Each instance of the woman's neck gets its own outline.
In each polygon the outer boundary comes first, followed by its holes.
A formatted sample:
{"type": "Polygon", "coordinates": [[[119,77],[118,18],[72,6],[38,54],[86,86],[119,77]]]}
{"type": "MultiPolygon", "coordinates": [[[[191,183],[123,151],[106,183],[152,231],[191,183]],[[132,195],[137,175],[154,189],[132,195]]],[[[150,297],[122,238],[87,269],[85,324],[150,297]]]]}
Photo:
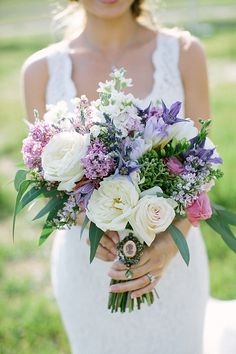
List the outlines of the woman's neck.
{"type": "Polygon", "coordinates": [[[91,14],[87,14],[87,19],[84,31],[83,32],[83,36],[89,46],[96,50],[103,52],[107,52],[111,51],[114,52],[119,51],[125,48],[130,45],[137,35],[138,31],[139,25],[132,15],[130,11],[117,18],[113,19],[103,19],[96,17],[91,14]]]}

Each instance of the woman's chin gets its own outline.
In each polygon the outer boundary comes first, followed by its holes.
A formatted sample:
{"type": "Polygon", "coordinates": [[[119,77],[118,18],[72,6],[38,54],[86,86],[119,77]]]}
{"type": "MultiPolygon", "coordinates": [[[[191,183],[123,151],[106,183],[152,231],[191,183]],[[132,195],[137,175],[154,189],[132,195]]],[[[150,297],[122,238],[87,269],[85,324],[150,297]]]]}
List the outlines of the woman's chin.
{"type": "Polygon", "coordinates": [[[86,11],[99,18],[104,19],[113,19],[118,18],[125,14],[129,12],[133,1],[131,0],[84,0],[83,5],[86,11]]]}

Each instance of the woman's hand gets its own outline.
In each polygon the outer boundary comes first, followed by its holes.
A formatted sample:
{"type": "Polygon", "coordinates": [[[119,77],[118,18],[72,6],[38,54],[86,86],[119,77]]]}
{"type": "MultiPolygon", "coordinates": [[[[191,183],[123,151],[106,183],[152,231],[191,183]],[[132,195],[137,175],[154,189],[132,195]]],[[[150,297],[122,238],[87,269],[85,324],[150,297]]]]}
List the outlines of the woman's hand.
{"type": "MultiPolygon", "coordinates": [[[[135,298],[151,291],[155,287],[171,261],[178,251],[178,250],[172,238],[168,232],[165,232],[158,235],[150,247],[146,247],[140,261],[136,266],[132,266],[131,269],[133,274],[132,279],[127,281],[125,274],[127,268],[125,265],[118,261],[113,264],[108,274],[113,279],[126,281],[119,284],[112,285],[110,289],[111,292],[120,293],[128,291],[131,291],[131,297],[135,298]],[[147,275],[150,272],[156,279],[151,283],[147,275]]],[[[190,225],[186,225],[186,221],[180,221],[178,227],[183,230],[185,230],[185,235],[190,225]]]]}
{"type": "MultiPolygon", "coordinates": [[[[163,274],[166,268],[170,262],[177,252],[177,249],[173,242],[168,233],[163,233],[158,235],[155,240],[150,247],[146,247],[140,261],[136,266],[132,266],[131,269],[133,274],[132,279],[122,283],[118,284],[112,285],[110,289],[111,292],[122,293],[122,292],[131,291],[131,297],[135,298],[140,296],[151,291],[157,284],[159,280],[163,274]],[[150,272],[156,279],[151,283],[147,275],[150,272]]],[[[112,266],[108,274],[112,279],[125,281],[127,279],[125,275],[127,268],[125,265],[118,261],[112,265],[112,266]]]]}
{"type": "MultiPolygon", "coordinates": [[[[104,261],[110,261],[110,262],[115,260],[117,256],[117,252],[116,245],[119,241],[119,236],[117,232],[113,231],[108,231],[106,232],[105,232],[100,241],[98,248],[97,247],[96,257],[104,261]]],[[[89,246],[90,242],[88,237],[86,241],[89,246]]]]}

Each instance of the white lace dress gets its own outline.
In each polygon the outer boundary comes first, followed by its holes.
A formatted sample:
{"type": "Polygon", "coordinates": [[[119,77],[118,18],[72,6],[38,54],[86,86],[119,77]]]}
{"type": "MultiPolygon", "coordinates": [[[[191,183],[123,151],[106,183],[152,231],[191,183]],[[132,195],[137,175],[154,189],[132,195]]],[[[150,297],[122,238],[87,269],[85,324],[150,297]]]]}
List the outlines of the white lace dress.
{"type": "MultiPolygon", "coordinates": [[[[60,310],[62,318],[71,346],[71,353],[77,354],[202,354],[203,330],[206,305],[208,298],[208,267],[206,253],[201,234],[197,228],[192,228],[187,238],[191,256],[189,268],[185,265],[179,254],[175,257],[157,286],[158,293],[160,297],[151,307],[143,306],[142,310],[129,314],[111,314],[107,309],[108,292],[110,279],[107,274],[111,264],[97,259],[90,266],[89,261],[89,248],[85,242],[85,236],[80,241],[80,228],[76,227],[69,231],[60,231],[56,233],[52,253],[52,281],[55,294],[60,310]]],[[[168,105],[177,100],[184,102],[183,89],[178,65],[179,57],[179,42],[178,37],[164,33],[160,33],[157,39],[157,46],[152,58],[155,69],[154,84],[153,89],[149,96],[144,100],[146,105],[151,99],[162,98],[168,105]]],[[[75,86],[71,78],[72,65],[67,44],[61,43],[52,47],[48,59],[49,79],[46,97],[47,103],[55,103],[60,100],[70,101],[76,94],[75,86]]]]}

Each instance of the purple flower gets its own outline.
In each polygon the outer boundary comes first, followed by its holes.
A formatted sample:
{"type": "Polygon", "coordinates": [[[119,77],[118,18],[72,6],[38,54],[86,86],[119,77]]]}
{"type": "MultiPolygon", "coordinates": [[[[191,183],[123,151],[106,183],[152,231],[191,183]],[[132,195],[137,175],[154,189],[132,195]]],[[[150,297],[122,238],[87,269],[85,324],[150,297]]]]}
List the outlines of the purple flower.
{"type": "Polygon", "coordinates": [[[144,137],[145,141],[152,141],[154,146],[156,144],[157,144],[164,138],[168,136],[167,130],[168,126],[163,120],[164,119],[160,118],[157,120],[155,116],[152,116],[147,122],[146,126],[144,130],[144,137]]]}
{"type": "Polygon", "coordinates": [[[170,109],[168,109],[163,101],[162,102],[162,106],[163,110],[162,117],[165,123],[169,125],[172,125],[179,122],[185,121],[185,119],[178,118],[177,116],[180,110],[181,106],[181,102],[178,101],[171,105],[170,109]]]}
{"type": "Polygon", "coordinates": [[[105,145],[98,139],[96,139],[89,147],[87,155],[83,158],[81,160],[84,167],[84,171],[86,178],[90,179],[91,180],[99,178],[102,178],[109,175],[115,168],[115,162],[113,158],[109,156],[108,151],[105,145]]]}
{"type": "Polygon", "coordinates": [[[175,157],[170,157],[165,160],[165,162],[170,172],[170,174],[175,174],[179,175],[180,174],[184,171],[184,167],[180,160],[175,157]]]}
{"type": "Polygon", "coordinates": [[[51,138],[53,134],[51,127],[50,128],[49,124],[42,120],[37,120],[35,123],[35,124],[30,125],[29,134],[32,138],[34,141],[41,142],[42,146],[44,146],[48,143],[51,138]]]}
{"type": "Polygon", "coordinates": [[[131,141],[129,147],[130,145],[130,157],[131,159],[136,161],[137,160],[150,148],[150,145],[145,143],[145,140],[142,138],[141,137],[137,137],[131,141]]]}
{"type": "Polygon", "coordinates": [[[155,106],[151,108],[149,112],[149,118],[153,117],[154,115],[158,121],[162,116],[163,112],[163,108],[156,106],[155,106]]]}
{"type": "Polygon", "coordinates": [[[24,162],[29,169],[41,168],[41,156],[43,148],[49,141],[53,135],[52,129],[49,124],[44,121],[38,120],[34,123],[36,124],[31,124],[29,130],[29,134],[27,138],[23,140],[22,153],[24,162]]]}
{"type": "Polygon", "coordinates": [[[76,204],[80,206],[82,209],[86,209],[88,202],[95,188],[95,185],[89,181],[77,189],[76,190],[73,194],[75,196],[76,204]]]}
{"type": "Polygon", "coordinates": [[[41,164],[41,156],[43,147],[41,142],[40,142],[33,140],[31,136],[30,136],[23,140],[22,153],[24,162],[26,166],[30,169],[40,168],[41,164]]]}
{"type": "Polygon", "coordinates": [[[119,163],[114,175],[114,177],[121,176],[127,176],[130,181],[133,182],[130,176],[131,173],[136,171],[137,170],[142,166],[138,164],[134,161],[125,161],[120,155],[119,163]]]}

